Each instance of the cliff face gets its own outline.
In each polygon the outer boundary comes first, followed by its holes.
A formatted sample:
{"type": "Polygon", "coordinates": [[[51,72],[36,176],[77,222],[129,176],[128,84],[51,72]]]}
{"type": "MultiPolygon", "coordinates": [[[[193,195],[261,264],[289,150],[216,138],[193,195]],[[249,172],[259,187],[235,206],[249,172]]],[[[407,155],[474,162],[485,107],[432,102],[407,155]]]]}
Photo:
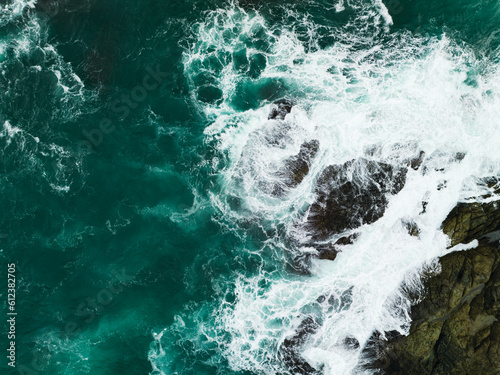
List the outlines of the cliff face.
{"type": "Polygon", "coordinates": [[[388,341],[382,340],[376,334],[366,350],[367,355],[374,360],[369,367],[377,370],[379,374],[410,375],[414,374],[451,375],[496,375],[500,373],[500,201],[484,204],[459,204],[449,215],[443,224],[443,231],[448,234],[453,245],[478,239],[478,246],[472,250],[452,252],[440,259],[442,273],[426,277],[424,282],[426,294],[420,302],[413,307],[411,312],[412,322],[409,336],[403,336],[392,334],[387,335],[388,341]]]}

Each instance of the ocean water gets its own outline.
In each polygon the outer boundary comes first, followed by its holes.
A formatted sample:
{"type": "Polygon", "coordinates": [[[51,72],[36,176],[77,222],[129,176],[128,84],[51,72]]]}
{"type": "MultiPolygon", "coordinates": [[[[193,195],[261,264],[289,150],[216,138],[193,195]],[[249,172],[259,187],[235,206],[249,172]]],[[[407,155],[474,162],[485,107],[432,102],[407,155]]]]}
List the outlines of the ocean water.
{"type": "MultiPolygon", "coordinates": [[[[261,1],[33,0],[2,0],[0,11],[0,276],[7,280],[7,264],[16,264],[16,367],[12,369],[2,355],[2,374],[286,375],[290,373],[282,349],[307,317],[318,324],[296,353],[319,375],[368,374],[363,348],[374,331],[409,331],[409,292],[422,293],[419,276],[424,271],[440,272],[435,258],[454,250],[438,228],[458,201],[476,200],[490,190],[484,179],[500,175],[500,5],[496,1],[364,0],[261,1]],[[358,228],[354,243],[343,246],[334,262],[306,257],[315,252],[304,224],[316,196],[316,181],[326,167],[362,157],[398,166],[422,151],[426,152],[420,169],[409,169],[403,190],[389,197],[383,218],[358,228]],[[285,187],[280,172],[304,142],[318,140],[320,146],[306,177],[294,188],[285,187]],[[295,104],[284,120],[267,120],[273,101],[286,98],[295,104]],[[418,237],[409,235],[405,224],[414,223],[420,230],[418,237]],[[276,185],[283,187],[283,195],[272,194],[276,185]]],[[[3,317],[7,314],[7,286],[0,291],[3,317]]],[[[1,342],[8,349],[7,324],[3,319],[1,342]]],[[[368,181],[366,170],[356,169],[356,181],[368,181]]],[[[336,241],[341,233],[324,241],[336,241]]]]}

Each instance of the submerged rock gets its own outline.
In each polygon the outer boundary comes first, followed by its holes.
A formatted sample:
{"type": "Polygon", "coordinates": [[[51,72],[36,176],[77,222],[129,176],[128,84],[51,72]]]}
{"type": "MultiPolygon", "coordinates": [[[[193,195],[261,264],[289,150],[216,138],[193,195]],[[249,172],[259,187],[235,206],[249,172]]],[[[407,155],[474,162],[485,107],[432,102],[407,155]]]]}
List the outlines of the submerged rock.
{"type": "Polygon", "coordinates": [[[268,116],[269,120],[273,119],[280,120],[284,120],[286,116],[286,115],[290,113],[293,106],[293,104],[291,101],[284,99],[276,101],[272,104],[270,112],[268,116]]]}
{"type": "Polygon", "coordinates": [[[450,253],[440,259],[441,273],[424,278],[426,294],[421,301],[412,307],[411,314],[412,321],[409,336],[395,335],[384,340],[375,335],[365,350],[365,355],[373,360],[368,367],[377,370],[379,374],[404,375],[463,375],[467,374],[496,375],[500,373],[500,208],[496,202],[482,204],[474,203],[460,203],[452,210],[443,224],[443,231],[450,236],[452,245],[478,240],[478,246],[474,249],[450,253]]]}
{"type": "Polygon", "coordinates": [[[415,157],[410,159],[408,162],[408,164],[412,169],[417,170],[419,169],[422,164],[425,157],[425,153],[424,151],[420,151],[418,156],[415,157]]]}
{"type": "Polygon", "coordinates": [[[325,243],[308,243],[304,246],[315,248],[318,253],[317,258],[321,259],[332,260],[332,261],[336,259],[337,255],[340,251],[339,246],[343,246],[353,244],[355,239],[359,236],[356,232],[348,236],[342,237],[333,244],[329,242],[325,243]]]}
{"type": "Polygon", "coordinates": [[[329,243],[328,244],[316,245],[315,247],[319,254],[319,256],[318,254],[319,259],[335,260],[339,251],[335,248],[335,246],[329,243]]]}
{"type": "Polygon", "coordinates": [[[223,94],[222,90],[217,87],[208,85],[209,86],[204,86],[199,88],[198,91],[198,99],[203,102],[211,104],[220,104],[223,98],[223,94]]]}
{"type": "Polygon", "coordinates": [[[282,169],[277,174],[282,178],[284,187],[280,186],[277,185],[274,190],[273,195],[280,196],[284,194],[284,188],[293,188],[300,184],[309,172],[310,166],[319,149],[319,143],[316,139],[303,143],[298,154],[293,156],[286,160],[282,169]]]}
{"type": "Polygon", "coordinates": [[[409,235],[410,234],[412,236],[418,237],[421,231],[416,223],[412,221],[404,221],[403,224],[405,227],[409,235]]]}
{"type": "Polygon", "coordinates": [[[316,370],[311,366],[301,357],[300,352],[303,345],[310,336],[316,332],[319,327],[319,323],[311,316],[307,316],[300,324],[295,334],[285,339],[280,349],[280,355],[283,361],[291,373],[309,375],[316,374],[316,370]]]}
{"type": "Polygon", "coordinates": [[[319,148],[319,142],[316,140],[311,140],[313,141],[303,143],[300,148],[299,154],[292,157],[285,162],[285,167],[281,174],[286,175],[286,184],[290,187],[294,187],[301,183],[305,176],[309,173],[309,169],[313,159],[316,155],[319,148]]]}
{"type": "Polygon", "coordinates": [[[407,168],[403,167],[397,167],[387,164],[362,158],[350,161],[342,165],[335,165],[327,167],[318,180],[316,188],[317,200],[311,207],[306,225],[311,232],[313,240],[325,239],[331,235],[341,233],[347,230],[354,229],[364,224],[370,224],[382,217],[388,202],[387,195],[398,193],[405,185],[407,168]]]}
{"type": "Polygon", "coordinates": [[[360,235],[357,233],[350,234],[352,235],[339,238],[335,243],[335,245],[349,245],[354,243],[354,240],[360,235]]]}
{"type": "Polygon", "coordinates": [[[343,342],[344,346],[348,348],[349,349],[358,349],[360,346],[359,342],[356,338],[350,337],[346,337],[343,342]]]}

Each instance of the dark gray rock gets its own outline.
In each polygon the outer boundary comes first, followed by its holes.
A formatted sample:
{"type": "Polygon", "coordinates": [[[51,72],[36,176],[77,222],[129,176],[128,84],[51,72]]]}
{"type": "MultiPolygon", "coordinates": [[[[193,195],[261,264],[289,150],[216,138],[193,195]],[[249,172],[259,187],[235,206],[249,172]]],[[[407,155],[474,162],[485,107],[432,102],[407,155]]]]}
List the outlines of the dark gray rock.
{"type": "Polygon", "coordinates": [[[270,112],[268,116],[269,120],[273,119],[278,120],[284,120],[286,116],[286,115],[290,113],[293,106],[293,104],[291,101],[284,99],[276,101],[272,104],[270,112]]]}
{"type": "Polygon", "coordinates": [[[301,146],[299,154],[294,156],[285,162],[285,166],[282,174],[286,176],[286,184],[290,187],[294,187],[301,183],[305,176],[309,173],[309,169],[312,162],[318,151],[319,147],[319,143],[317,140],[313,140],[309,142],[304,142],[301,146]]]}
{"type": "Polygon", "coordinates": [[[285,339],[280,349],[280,356],[283,361],[291,373],[295,374],[312,375],[317,373],[315,369],[311,366],[301,357],[300,352],[303,345],[310,336],[316,332],[320,325],[318,323],[313,317],[308,316],[301,322],[294,335],[285,339]]]}
{"type": "Polygon", "coordinates": [[[425,157],[425,153],[424,151],[420,151],[419,155],[409,160],[408,163],[411,168],[415,170],[418,170],[422,164],[425,157]]]}
{"type": "Polygon", "coordinates": [[[273,195],[280,196],[284,195],[287,188],[290,189],[295,187],[300,184],[309,172],[310,166],[319,149],[319,143],[316,139],[303,143],[298,154],[291,157],[285,161],[283,168],[279,170],[278,175],[282,181],[282,185],[276,185],[273,191],[273,195]]]}
{"type": "Polygon", "coordinates": [[[325,239],[332,235],[356,228],[364,224],[371,224],[383,216],[388,202],[387,195],[398,193],[404,186],[406,179],[407,167],[396,167],[392,165],[362,158],[350,161],[342,165],[335,165],[327,167],[318,180],[316,188],[317,200],[311,207],[306,226],[312,234],[313,240],[325,239]]]}
{"type": "Polygon", "coordinates": [[[319,259],[334,260],[335,260],[339,251],[340,250],[337,250],[333,244],[329,243],[325,244],[317,245],[315,247],[318,252],[318,255],[319,259]]]}

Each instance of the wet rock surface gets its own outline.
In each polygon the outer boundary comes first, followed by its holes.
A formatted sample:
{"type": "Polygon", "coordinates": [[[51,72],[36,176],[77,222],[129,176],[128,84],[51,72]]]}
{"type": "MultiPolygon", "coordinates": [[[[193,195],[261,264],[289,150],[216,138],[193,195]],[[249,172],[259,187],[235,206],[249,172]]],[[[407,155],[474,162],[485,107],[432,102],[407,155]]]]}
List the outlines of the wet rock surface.
{"type": "Polygon", "coordinates": [[[451,245],[453,246],[459,243],[467,243],[475,239],[482,235],[499,229],[500,217],[500,210],[495,203],[483,204],[474,203],[470,204],[464,203],[459,203],[449,214],[443,225],[443,231],[448,234],[451,240],[451,245]]]}
{"type": "Polygon", "coordinates": [[[348,161],[342,165],[333,165],[326,168],[319,178],[316,186],[317,200],[311,207],[307,221],[306,227],[312,234],[312,240],[318,240],[325,239],[332,235],[356,228],[364,224],[371,224],[383,216],[388,202],[387,194],[397,194],[404,186],[406,179],[407,167],[398,167],[388,164],[362,158],[357,160],[348,161]]]}
{"type": "Polygon", "coordinates": [[[281,196],[285,194],[285,188],[293,188],[300,184],[309,172],[311,164],[319,149],[319,143],[316,139],[303,143],[298,154],[291,157],[285,161],[284,166],[278,173],[278,176],[282,179],[284,186],[276,186],[272,195],[281,196]]]}
{"type": "Polygon", "coordinates": [[[319,325],[313,317],[307,316],[301,323],[297,329],[295,334],[285,339],[280,349],[280,355],[291,373],[296,374],[312,375],[318,373],[299,355],[303,345],[310,336],[316,332],[319,327],[319,325]]]}
{"type": "Polygon", "coordinates": [[[294,156],[285,162],[285,168],[281,173],[286,175],[286,184],[290,187],[294,187],[301,183],[305,176],[309,173],[309,169],[312,162],[318,151],[319,147],[319,142],[316,140],[311,140],[313,141],[303,143],[300,148],[299,154],[294,156]]]}
{"type": "Polygon", "coordinates": [[[420,151],[418,156],[410,159],[409,161],[408,159],[408,164],[412,169],[417,170],[419,169],[422,164],[425,157],[425,153],[424,151],[420,151]]]}
{"type": "Polygon", "coordinates": [[[329,243],[325,244],[322,244],[314,246],[318,252],[318,255],[319,259],[335,260],[339,251],[333,244],[329,243]]]}
{"type": "Polygon", "coordinates": [[[385,340],[377,332],[363,352],[372,361],[368,367],[380,374],[422,375],[426,374],[439,375],[487,375],[500,374],[500,206],[497,202],[482,203],[460,203],[450,212],[442,227],[444,232],[449,235],[452,245],[478,240],[478,246],[473,249],[450,253],[440,259],[442,270],[439,274],[424,276],[425,294],[420,302],[413,306],[411,312],[412,321],[409,336],[387,335],[385,340]]]}
{"type": "MultiPolygon", "coordinates": [[[[350,235],[342,237],[333,243],[329,242],[323,243],[308,243],[304,246],[315,248],[317,252],[317,258],[332,261],[336,259],[337,255],[341,250],[341,246],[349,245],[354,243],[354,241],[358,236],[357,232],[350,235]]],[[[307,265],[304,265],[304,268],[307,268],[309,264],[306,261],[307,265]]]]}
{"type": "Polygon", "coordinates": [[[286,116],[286,115],[290,113],[293,106],[293,104],[291,101],[284,99],[276,101],[272,104],[270,112],[268,116],[269,120],[273,119],[280,120],[284,120],[286,116]]]}

